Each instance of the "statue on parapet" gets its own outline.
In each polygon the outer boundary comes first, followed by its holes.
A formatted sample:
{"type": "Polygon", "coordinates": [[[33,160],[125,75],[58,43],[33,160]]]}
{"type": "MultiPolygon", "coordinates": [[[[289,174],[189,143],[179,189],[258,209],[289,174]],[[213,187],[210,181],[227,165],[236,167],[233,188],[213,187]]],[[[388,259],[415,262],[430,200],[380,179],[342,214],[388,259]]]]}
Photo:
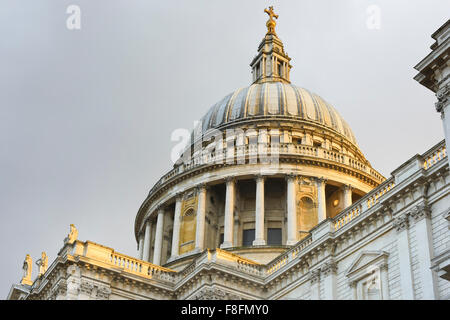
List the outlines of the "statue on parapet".
{"type": "Polygon", "coordinates": [[[23,276],[21,282],[21,284],[26,285],[32,285],[33,283],[31,279],[32,273],[32,259],[30,255],[28,254],[27,254],[23,264],[23,276]]]}
{"type": "Polygon", "coordinates": [[[70,227],[70,231],[67,237],[65,238],[64,243],[71,244],[73,244],[77,239],[78,235],[78,231],[74,225],[75,224],[71,224],[70,227]]]}
{"type": "Polygon", "coordinates": [[[45,252],[42,252],[41,255],[41,259],[37,260],[36,263],[39,267],[39,277],[43,275],[44,275],[48,268],[48,257],[45,252]]]}

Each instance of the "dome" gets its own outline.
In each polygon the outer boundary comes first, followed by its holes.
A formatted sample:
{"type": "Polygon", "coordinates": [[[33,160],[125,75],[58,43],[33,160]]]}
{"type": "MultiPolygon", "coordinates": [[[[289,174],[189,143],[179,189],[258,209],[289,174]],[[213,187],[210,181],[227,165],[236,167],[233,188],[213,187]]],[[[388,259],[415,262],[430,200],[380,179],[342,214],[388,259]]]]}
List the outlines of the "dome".
{"type": "MultiPolygon", "coordinates": [[[[291,59],[284,50],[283,44],[276,34],[273,9],[267,10],[270,17],[267,33],[258,47],[258,54],[251,60],[252,84],[238,89],[224,97],[211,107],[195,127],[185,148],[171,170],[162,176],[151,189],[136,216],[135,235],[140,247],[143,259],[158,264],[162,263],[175,270],[181,270],[189,265],[194,257],[207,248],[221,248],[262,264],[268,263],[294,244],[306,238],[312,229],[323,221],[336,216],[385,180],[369,163],[359,148],[351,128],[332,105],[319,96],[306,89],[292,85],[290,79],[291,59]]],[[[355,207],[351,213],[357,215],[360,209],[355,207]]]]}
{"type": "Polygon", "coordinates": [[[301,120],[322,125],[340,134],[356,146],[357,144],[355,137],[350,127],[333,106],[316,94],[311,92],[306,89],[287,83],[277,82],[268,82],[264,83],[255,83],[247,87],[241,88],[228,95],[211,107],[210,109],[200,122],[202,126],[202,134],[206,133],[209,129],[222,128],[245,121],[253,120],[260,120],[266,118],[301,120]]]}

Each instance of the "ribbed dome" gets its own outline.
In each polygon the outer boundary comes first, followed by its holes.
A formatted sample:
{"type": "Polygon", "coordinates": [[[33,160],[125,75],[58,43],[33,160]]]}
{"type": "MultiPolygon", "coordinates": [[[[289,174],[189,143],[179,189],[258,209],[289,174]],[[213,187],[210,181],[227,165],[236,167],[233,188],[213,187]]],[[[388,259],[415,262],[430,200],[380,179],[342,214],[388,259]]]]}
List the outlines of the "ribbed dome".
{"type": "Polygon", "coordinates": [[[230,94],[214,105],[210,109],[201,121],[203,134],[209,129],[221,127],[242,120],[261,119],[261,117],[274,117],[293,118],[318,123],[327,127],[341,134],[351,142],[357,146],[356,140],[352,131],[348,124],[332,106],[319,96],[303,88],[297,87],[291,84],[279,82],[268,82],[264,83],[255,83],[248,87],[241,88],[230,94]]]}

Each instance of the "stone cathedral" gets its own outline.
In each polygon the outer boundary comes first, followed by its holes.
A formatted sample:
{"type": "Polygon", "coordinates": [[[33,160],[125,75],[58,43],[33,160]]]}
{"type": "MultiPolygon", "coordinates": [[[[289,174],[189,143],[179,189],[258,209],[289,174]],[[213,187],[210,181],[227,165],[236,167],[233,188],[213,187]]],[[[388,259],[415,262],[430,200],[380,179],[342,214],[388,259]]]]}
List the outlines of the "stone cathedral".
{"type": "MultiPolygon", "coordinates": [[[[351,128],[335,108],[320,96],[290,82],[291,60],[276,32],[276,15],[271,7],[264,11],[268,14],[267,31],[251,61],[252,83],[225,96],[210,108],[193,131],[190,142],[172,169],[153,186],[137,212],[134,228],[138,252],[136,257],[127,256],[101,244],[78,239],[78,231],[73,224],[56,259],[49,264],[45,251],[38,261],[39,270],[32,272],[32,256],[25,256],[22,280],[11,288],[8,299],[40,300],[45,299],[166,299],[171,300],[194,299],[362,299],[450,299],[450,181],[446,142],[430,142],[430,150],[421,150],[385,177],[373,168],[360,149],[351,128]]],[[[431,36],[435,41],[429,54],[416,67],[418,74],[414,79],[437,94],[436,110],[441,114],[447,139],[449,139],[450,81],[450,19],[431,36]]]]}

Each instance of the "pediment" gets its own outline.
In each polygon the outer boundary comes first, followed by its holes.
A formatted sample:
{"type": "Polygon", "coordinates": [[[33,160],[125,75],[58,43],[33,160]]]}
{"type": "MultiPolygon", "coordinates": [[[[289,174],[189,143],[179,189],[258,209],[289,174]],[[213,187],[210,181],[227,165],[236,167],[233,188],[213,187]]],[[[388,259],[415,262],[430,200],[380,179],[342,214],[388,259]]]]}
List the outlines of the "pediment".
{"type": "Polygon", "coordinates": [[[382,251],[361,251],[349,268],[346,273],[346,276],[349,277],[354,274],[366,269],[370,266],[376,264],[386,262],[389,253],[382,251]]]}

